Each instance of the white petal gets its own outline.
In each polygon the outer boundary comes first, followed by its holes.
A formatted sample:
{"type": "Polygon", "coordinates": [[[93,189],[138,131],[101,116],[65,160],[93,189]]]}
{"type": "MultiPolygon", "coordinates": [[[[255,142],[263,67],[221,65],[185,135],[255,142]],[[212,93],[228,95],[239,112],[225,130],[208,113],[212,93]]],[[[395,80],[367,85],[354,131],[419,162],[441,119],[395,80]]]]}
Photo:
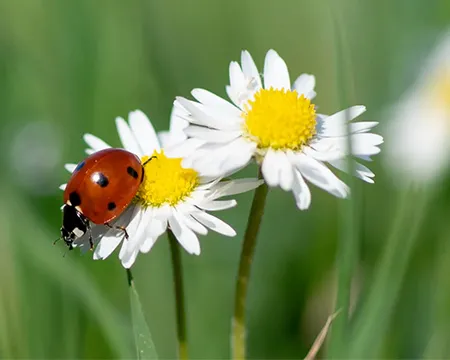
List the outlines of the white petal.
{"type": "Polygon", "coordinates": [[[294,179],[292,187],[292,191],[295,199],[297,207],[301,210],[305,210],[309,208],[311,201],[311,195],[310,190],[303,178],[301,174],[296,170],[294,170],[294,179]]]}
{"type": "Polygon", "coordinates": [[[121,259],[122,265],[123,267],[127,269],[131,268],[134,263],[139,252],[137,249],[125,257],[121,259]]]}
{"type": "Polygon", "coordinates": [[[197,186],[196,190],[207,190],[211,188],[217,184],[222,180],[222,177],[216,177],[212,178],[205,177],[200,179],[204,179],[208,179],[203,181],[201,180],[200,183],[202,185],[197,186]]]}
{"type": "MultiPolygon", "coordinates": [[[[138,250],[145,241],[147,237],[147,229],[149,224],[152,220],[151,212],[151,208],[146,209],[141,209],[141,217],[135,231],[134,235],[129,237],[128,242],[128,248],[133,251],[138,250]]],[[[133,231],[132,227],[130,231],[133,231]]]]}
{"type": "MultiPolygon", "coordinates": [[[[120,243],[124,239],[125,233],[121,230],[113,227],[116,226],[122,226],[126,228],[128,233],[129,229],[128,226],[139,210],[138,206],[131,205],[116,219],[111,223],[113,228],[106,227],[107,226],[97,225],[96,230],[103,230],[102,237],[97,246],[92,257],[97,260],[100,259],[104,259],[109,256],[120,243]]],[[[93,234],[93,238],[95,238],[94,233],[93,234]]]]}
{"type": "Polygon", "coordinates": [[[303,154],[293,154],[289,157],[292,162],[304,177],[313,184],[334,195],[341,198],[347,197],[349,193],[349,187],[334,175],[325,165],[318,161],[303,154]]]}
{"type": "MultiPolygon", "coordinates": [[[[163,149],[170,146],[175,143],[175,144],[179,142],[178,141],[174,141],[173,137],[170,131],[161,131],[157,133],[158,139],[160,144],[163,149]]],[[[183,141],[186,137],[183,131],[183,141]]]]}
{"type": "Polygon", "coordinates": [[[64,165],[64,166],[67,171],[71,173],[73,173],[73,172],[75,169],[77,165],[78,164],[69,163],[67,164],[64,165]]]}
{"type": "Polygon", "coordinates": [[[234,91],[236,90],[229,85],[226,85],[226,92],[230,100],[237,106],[241,108],[242,102],[239,98],[239,94],[234,91]]]}
{"type": "Polygon", "coordinates": [[[117,116],[116,121],[116,125],[118,133],[124,148],[128,151],[133,153],[138,156],[141,157],[145,155],[139,145],[130,128],[123,118],[117,116]]]}
{"type": "Polygon", "coordinates": [[[263,161],[262,167],[262,171],[265,179],[268,185],[273,187],[280,186],[283,190],[288,191],[291,189],[293,178],[293,171],[292,166],[287,157],[285,153],[281,151],[277,151],[270,149],[267,153],[263,161]]]}
{"type": "Polygon", "coordinates": [[[192,155],[200,147],[205,144],[205,141],[203,140],[192,138],[190,138],[175,144],[171,146],[164,148],[165,156],[172,158],[184,158],[192,155]]]}
{"type": "Polygon", "coordinates": [[[277,153],[277,157],[279,177],[279,184],[282,189],[286,191],[292,190],[291,189],[293,181],[293,171],[294,171],[291,164],[288,159],[286,154],[282,151],[278,151],[277,153]]]}
{"type": "Polygon", "coordinates": [[[273,50],[269,50],[265,57],[264,72],[264,85],[265,89],[269,89],[272,87],[275,89],[285,89],[287,90],[291,88],[289,73],[286,64],[282,58],[273,50]]]}
{"type": "Polygon", "coordinates": [[[189,125],[189,121],[185,118],[189,116],[189,112],[188,112],[176,101],[174,101],[174,106],[173,106],[170,118],[170,127],[169,125],[170,132],[176,132],[174,133],[182,132],[189,125]]]}
{"type": "MultiPolygon", "coordinates": [[[[178,213],[183,214],[183,216],[199,210],[196,205],[197,203],[191,196],[183,202],[181,202],[175,206],[175,210],[176,209],[178,213]]],[[[198,197],[198,201],[200,202],[204,200],[204,198],[198,197]]]]}
{"type": "Polygon", "coordinates": [[[259,179],[251,178],[243,178],[245,179],[240,179],[221,182],[218,186],[217,193],[218,197],[229,196],[246,192],[253,190],[265,182],[259,179]]]}
{"type": "Polygon", "coordinates": [[[215,107],[227,116],[232,117],[240,117],[241,113],[241,110],[226,100],[206,90],[196,88],[198,89],[193,89],[191,93],[196,100],[209,107],[215,107]]]}
{"type": "Polygon", "coordinates": [[[242,135],[242,131],[230,131],[216,130],[194,125],[189,125],[185,130],[185,134],[189,137],[196,138],[201,140],[205,140],[209,142],[218,143],[224,143],[229,142],[233,140],[242,135]]]}
{"type": "MultiPolygon", "coordinates": [[[[230,65],[230,85],[226,87],[226,91],[230,99],[232,100],[234,104],[240,108],[249,100],[253,98],[254,93],[261,88],[261,80],[259,74],[255,76],[249,76],[243,73],[243,71],[237,62],[231,62],[230,65]]],[[[247,62],[245,66],[249,65],[247,62]]]]}
{"type": "MultiPolygon", "coordinates": [[[[132,252],[139,249],[136,245],[136,235],[144,213],[144,211],[137,205],[132,208],[131,220],[126,228],[126,230],[129,236],[129,239],[124,241],[121,249],[119,253],[119,258],[123,261],[129,257],[132,252]]],[[[115,231],[120,231],[119,229],[115,231]]]]}
{"type": "Polygon", "coordinates": [[[151,155],[155,150],[158,151],[160,150],[160,145],[155,131],[149,119],[141,110],[137,110],[130,112],[128,118],[131,129],[144,155],[151,155]]]}
{"type": "Polygon", "coordinates": [[[305,155],[310,156],[317,160],[322,161],[330,161],[338,159],[340,159],[346,156],[346,154],[340,150],[336,148],[334,149],[330,149],[330,151],[317,151],[310,147],[306,146],[304,147],[303,147],[302,151],[305,155]]]}
{"type": "Polygon", "coordinates": [[[230,226],[221,220],[207,213],[202,211],[198,211],[191,214],[194,218],[207,227],[223,235],[232,237],[236,235],[235,230],[230,226]]]}
{"type": "Polygon", "coordinates": [[[377,122],[362,122],[350,123],[347,127],[344,123],[334,122],[332,123],[325,123],[325,126],[322,125],[320,129],[320,136],[325,137],[332,137],[347,136],[349,131],[351,134],[365,133],[369,131],[379,123],[377,122]]]}
{"type": "MultiPolygon", "coordinates": [[[[351,135],[352,155],[359,157],[364,156],[369,156],[377,154],[380,152],[380,148],[377,146],[383,143],[383,137],[377,134],[369,133],[357,133],[351,135]]],[[[341,152],[346,155],[349,153],[348,148],[348,137],[344,136],[339,137],[325,137],[309,145],[316,150],[322,152],[332,152],[334,151],[341,152]]]]}
{"type": "Polygon", "coordinates": [[[330,116],[326,117],[322,117],[323,121],[320,128],[320,136],[325,137],[342,136],[347,134],[347,129],[346,124],[366,111],[366,106],[354,106],[347,109],[338,112],[330,116]]]}
{"type": "Polygon", "coordinates": [[[251,160],[254,153],[256,149],[256,143],[250,142],[243,138],[239,137],[231,143],[228,148],[229,154],[221,165],[222,169],[222,176],[225,177],[230,175],[233,173],[238,171],[247,165],[251,160]]]}
{"type": "Polygon", "coordinates": [[[148,237],[155,238],[155,239],[162,235],[166,230],[167,228],[167,219],[160,219],[155,217],[155,212],[153,208],[152,216],[150,221],[146,230],[147,236],[148,237]]]}
{"type": "Polygon", "coordinates": [[[188,227],[195,232],[201,235],[207,235],[208,231],[206,228],[189,214],[180,214],[180,218],[187,227],[188,227]]]}
{"type": "Polygon", "coordinates": [[[195,233],[190,229],[179,219],[179,215],[176,210],[172,210],[172,216],[168,218],[170,228],[173,233],[178,241],[188,253],[198,255],[200,254],[200,245],[197,237],[195,233]]]}
{"type": "MultiPolygon", "coordinates": [[[[192,102],[193,105],[200,110],[203,115],[203,123],[199,123],[199,125],[212,127],[217,129],[226,130],[242,130],[242,124],[244,121],[241,110],[230,103],[229,104],[230,107],[225,107],[222,105],[219,106],[215,105],[209,105],[201,103],[192,102]]],[[[187,119],[192,123],[198,123],[197,118],[190,116],[187,119]]]]}
{"type": "Polygon", "coordinates": [[[377,146],[383,143],[383,137],[377,134],[369,133],[363,133],[359,134],[354,134],[351,136],[352,154],[357,156],[362,155],[373,155],[377,154],[381,151],[377,146]]]}
{"type": "Polygon", "coordinates": [[[353,133],[362,133],[367,132],[373,128],[374,127],[378,125],[378,122],[358,122],[350,124],[350,132],[353,133]]]}
{"type": "Polygon", "coordinates": [[[231,117],[227,117],[225,122],[220,116],[220,110],[218,111],[213,108],[209,108],[199,103],[194,102],[181,97],[177,97],[176,100],[179,105],[185,108],[190,114],[188,119],[191,123],[208,127],[215,129],[236,129],[242,123],[242,119],[231,117]],[[212,116],[205,111],[209,111],[215,112],[216,116],[212,116]]]}
{"type": "Polygon", "coordinates": [[[194,209],[190,209],[189,212],[195,211],[197,206],[202,203],[206,202],[213,201],[216,199],[221,197],[222,195],[218,193],[220,188],[221,187],[217,186],[212,189],[208,190],[200,190],[196,189],[191,195],[189,199],[187,200],[186,204],[189,204],[189,206],[195,206],[195,208],[194,209]]]}
{"type": "Polygon", "coordinates": [[[123,236],[110,236],[102,238],[102,239],[97,246],[94,252],[93,257],[95,260],[104,259],[108,257],[117,247],[119,245],[123,238],[123,236]]]}
{"type": "Polygon", "coordinates": [[[215,211],[228,209],[233,207],[237,205],[237,202],[234,200],[216,200],[214,201],[208,201],[200,203],[197,204],[197,207],[204,210],[211,211],[215,211]]]}
{"type": "Polygon", "coordinates": [[[152,214],[153,218],[157,219],[161,221],[167,226],[167,222],[169,217],[172,216],[172,207],[169,205],[165,204],[157,208],[153,208],[152,210],[152,214]]]}
{"type": "Polygon", "coordinates": [[[83,137],[84,140],[89,147],[95,152],[106,149],[112,147],[99,138],[91,134],[87,133],[83,137]]]}
{"type": "MultiPolygon", "coordinates": [[[[353,175],[369,183],[374,183],[374,180],[371,178],[375,176],[375,175],[372,171],[365,166],[353,160],[351,160],[353,163],[354,170],[354,174],[353,175]]],[[[331,165],[339,170],[343,171],[347,173],[349,172],[348,169],[348,163],[346,159],[337,159],[339,160],[329,161],[330,165],[331,165]]]]}
{"type": "Polygon", "coordinates": [[[316,96],[316,92],[314,91],[315,85],[315,78],[313,75],[307,74],[301,74],[296,80],[293,85],[293,89],[297,91],[299,94],[303,94],[306,98],[311,99],[312,99],[316,96]]]}
{"type": "Polygon", "coordinates": [[[151,250],[153,246],[156,242],[157,239],[152,238],[148,237],[147,237],[142,244],[140,248],[140,252],[143,253],[147,253],[151,250]]]}
{"type": "Polygon", "coordinates": [[[185,141],[187,137],[184,133],[184,129],[189,125],[189,121],[187,120],[190,116],[186,109],[185,109],[176,101],[174,101],[174,106],[173,106],[170,118],[170,124],[169,131],[162,131],[157,134],[158,136],[159,142],[162,148],[166,148],[185,141]]]}
{"type": "Polygon", "coordinates": [[[229,70],[230,85],[233,90],[237,93],[245,89],[246,85],[246,80],[244,75],[240,66],[237,62],[234,61],[230,63],[229,70]]]}
{"type": "Polygon", "coordinates": [[[247,141],[241,138],[238,138],[227,144],[206,144],[200,148],[190,156],[184,159],[182,163],[183,166],[193,168],[203,176],[222,177],[232,173],[243,167],[249,163],[256,147],[256,144],[247,141]]]}
{"type": "Polygon", "coordinates": [[[242,70],[246,78],[254,80],[256,82],[256,86],[254,90],[255,91],[262,87],[261,83],[261,79],[256,65],[255,64],[253,59],[250,54],[247,50],[245,50],[241,52],[241,60],[242,70]]]}
{"type": "MultiPolygon", "coordinates": [[[[92,241],[95,247],[96,246],[97,246],[103,237],[107,235],[109,229],[102,225],[99,225],[91,224],[91,229],[92,241]]],[[[72,245],[79,248],[83,254],[90,250],[91,246],[89,239],[89,232],[86,232],[85,235],[80,238],[76,239],[72,245]]]]}
{"type": "Polygon", "coordinates": [[[265,180],[268,185],[272,187],[278,186],[279,182],[279,175],[277,167],[277,160],[276,153],[273,149],[269,149],[266,154],[263,160],[261,170],[265,180]]]}
{"type": "Polygon", "coordinates": [[[149,222],[145,230],[145,238],[144,242],[140,245],[140,251],[143,253],[148,253],[156,242],[159,237],[166,231],[167,227],[167,220],[162,220],[155,217],[155,209],[147,209],[150,211],[149,216],[149,222]]]}

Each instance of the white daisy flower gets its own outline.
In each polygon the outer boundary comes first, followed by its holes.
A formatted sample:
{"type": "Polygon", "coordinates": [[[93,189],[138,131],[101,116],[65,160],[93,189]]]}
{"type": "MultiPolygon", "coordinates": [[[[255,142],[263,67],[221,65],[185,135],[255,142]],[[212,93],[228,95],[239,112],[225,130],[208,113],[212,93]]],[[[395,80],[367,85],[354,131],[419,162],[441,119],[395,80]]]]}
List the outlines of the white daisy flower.
{"type": "Polygon", "coordinates": [[[406,179],[423,184],[430,183],[442,177],[449,168],[450,160],[450,144],[448,140],[450,136],[450,32],[444,35],[431,53],[416,82],[404,95],[391,111],[391,121],[388,125],[386,131],[389,140],[386,149],[386,160],[395,175],[400,175],[401,183],[406,179]]]}
{"type": "MultiPolygon", "coordinates": [[[[176,98],[175,107],[184,109],[189,115],[182,117],[192,123],[184,131],[190,137],[180,148],[188,148],[201,141],[205,142],[198,150],[186,158],[183,164],[187,166],[194,166],[206,175],[215,176],[244,167],[254,158],[260,165],[265,180],[269,186],[278,186],[287,191],[292,191],[298,207],[303,210],[309,208],[311,196],[306,180],[338,197],[345,198],[349,193],[349,189],[325,164],[346,172],[348,149],[347,123],[366,111],[364,106],[355,106],[330,116],[318,114],[312,100],[315,96],[315,77],[304,73],[298,77],[291,87],[288,69],[282,58],[273,50],[269,50],[265,58],[264,71],[264,87],[256,66],[249,52],[243,50],[240,65],[235,61],[230,64],[230,84],[226,89],[232,103],[225,100],[206,90],[194,89],[191,94],[198,101],[191,101],[184,98],[176,98]]],[[[349,128],[352,146],[351,154],[358,159],[370,160],[370,156],[380,153],[379,145],[383,142],[382,136],[369,132],[378,122],[358,122],[350,124],[349,128]]],[[[373,183],[374,174],[365,166],[355,161],[353,168],[356,176],[369,183],[373,183]]]]}
{"type": "MultiPolygon", "coordinates": [[[[222,181],[220,177],[205,177],[194,168],[185,168],[181,166],[182,158],[174,158],[167,155],[161,145],[168,144],[178,144],[186,138],[182,130],[186,125],[185,121],[179,118],[178,111],[174,111],[171,118],[171,131],[160,134],[160,141],[151,123],[142,111],[138,110],[130,113],[128,123],[120,117],[116,119],[117,130],[124,148],[140,157],[143,164],[151,155],[155,157],[144,165],[144,178],[132,204],[117,218],[110,224],[125,227],[130,238],[124,240],[124,231],[100,225],[92,225],[92,234],[95,245],[94,259],[106,259],[122,241],[119,257],[124,268],[131,268],[139,252],[148,253],[158,238],[169,228],[186,251],[191,254],[200,255],[199,235],[206,235],[209,229],[227,236],[235,236],[236,232],[232,227],[207,212],[228,209],[236,205],[236,200],[218,200],[219,198],[252,190],[262,183],[256,179],[245,179],[222,181]]],[[[83,137],[89,148],[85,151],[89,154],[111,147],[95,135],[87,134],[83,137]]],[[[90,247],[87,233],[72,244],[86,250],[90,247]]],[[[67,164],[66,169],[72,173],[76,164],[67,164]]]]}

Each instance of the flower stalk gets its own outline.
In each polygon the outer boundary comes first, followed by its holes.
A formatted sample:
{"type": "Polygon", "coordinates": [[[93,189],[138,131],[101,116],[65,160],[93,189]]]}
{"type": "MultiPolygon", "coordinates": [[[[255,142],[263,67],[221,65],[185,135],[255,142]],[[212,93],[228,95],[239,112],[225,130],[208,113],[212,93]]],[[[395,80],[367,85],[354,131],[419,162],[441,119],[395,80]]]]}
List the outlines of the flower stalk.
{"type": "MultiPolygon", "coordinates": [[[[245,314],[245,309],[250,273],[259,230],[262,218],[264,213],[265,203],[268,191],[268,186],[264,183],[256,189],[253,200],[244,237],[240,259],[238,274],[236,279],[235,298],[234,313],[232,321],[232,332],[231,336],[232,346],[232,359],[245,359],[246,355],[246,337],[245,314]]],[[[259,179],[262,179],[261,168],[259,171],[259,179]]]]}
{"type": "Polygon", "coordinates": [[[182,268],[180,247],[176,238],[170,229],[168,229],[167,233],[169,241],[172,261],[173,279],[175,296],[176,316],[177,329],[178,351],[178,358],[182,360],[188,360],[187,337],[186,328],[185,307],[184,292],[182,268]]]}

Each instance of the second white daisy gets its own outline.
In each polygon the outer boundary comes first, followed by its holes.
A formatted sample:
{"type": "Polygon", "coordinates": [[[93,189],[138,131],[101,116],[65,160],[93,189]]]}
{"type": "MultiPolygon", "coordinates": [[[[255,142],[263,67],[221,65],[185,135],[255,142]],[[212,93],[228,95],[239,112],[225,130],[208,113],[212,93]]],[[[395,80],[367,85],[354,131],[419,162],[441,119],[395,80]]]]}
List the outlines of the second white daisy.
{"type": "MultiPolygon", "coordinates": [[[[351,155],[359,159],[370,160],[370,156],[380,153],[379,146],[383,141],[381,136],[369,132],[378,122],[359,122],[350,124],[347,135],[347,123],[366,111],[364,106],[356,106],[329,116],[318,114],[312,100],[315,96],[315,79],[313,75],[304,74],[298,77],[291,87],[289,73],[285,62],[273,49],[266,54],[264,69],[264,88],[255,63],[247,51],[242,51],[241,66],[236,62],[230,63],[230,84],[227,88],[227,92],[233,104],[206,90],[196,88],[191,92],[197,102],[178,97],[175,103],[175,108],[183,109],[187,114],[183,118],[191,123],[184,131],[190,138],[182,145],[183,149],[192,142],[204,141],[201,146],[185,160],[184,164],[195,167],[207,175],[216,176],[244,167],[254,158],[260,163],[263,176],[269,186],[278,186],[294,195],[298,208],[306,209],[310,206],[311,196],[306,180],[338,197],[345,198],[349,193],[349,188],[324,163],[343,171],[347,171],[348,135],[351,141],[351,155]]],[[[354,162],[355,175],[365,181],[372,183],[374,174],[362,164],[354,162]]]]}

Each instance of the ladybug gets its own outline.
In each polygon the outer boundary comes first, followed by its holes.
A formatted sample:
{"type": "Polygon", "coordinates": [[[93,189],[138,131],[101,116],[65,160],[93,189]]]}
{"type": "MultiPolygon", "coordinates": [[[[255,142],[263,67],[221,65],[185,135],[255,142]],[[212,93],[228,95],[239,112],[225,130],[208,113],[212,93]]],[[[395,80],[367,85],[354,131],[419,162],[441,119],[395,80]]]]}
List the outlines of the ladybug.
{"type": "Polygon", "coordinates": [[[61,230],[61,237],[69,248],[73,248],[73,242],[88,232],[91,250],[93,247],[91,223],[119,229],[123,231],[127,240],[128,234],[123,226],[113,226],[109,223],[119,216],[128,206],[136,194],[144,176],[144,165],[137,156],[123,149],[109,148],[94,153],[78,164],[72,174],[66,186],[64,193],[63,219],[61,230]]]}

